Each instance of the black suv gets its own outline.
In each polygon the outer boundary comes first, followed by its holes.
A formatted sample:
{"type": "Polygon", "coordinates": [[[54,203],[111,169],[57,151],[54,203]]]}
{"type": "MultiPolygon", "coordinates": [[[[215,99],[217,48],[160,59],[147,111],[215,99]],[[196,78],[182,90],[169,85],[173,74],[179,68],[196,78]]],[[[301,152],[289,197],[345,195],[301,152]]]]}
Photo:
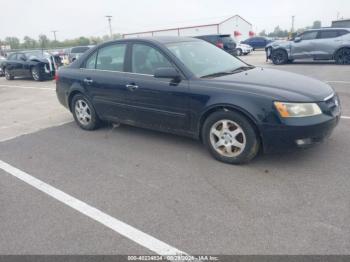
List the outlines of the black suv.
{"type": "Polygon", "coordinates": [[[213,44],[218,47],[225,50],[227,52],[231,54],[235,54],[235,50],[237,45],[236,43],[229,34],[221,34],[223,35],[218,34],[216,35],[210,35],[196,36],[195,38],[201,39],[213,44]]]}

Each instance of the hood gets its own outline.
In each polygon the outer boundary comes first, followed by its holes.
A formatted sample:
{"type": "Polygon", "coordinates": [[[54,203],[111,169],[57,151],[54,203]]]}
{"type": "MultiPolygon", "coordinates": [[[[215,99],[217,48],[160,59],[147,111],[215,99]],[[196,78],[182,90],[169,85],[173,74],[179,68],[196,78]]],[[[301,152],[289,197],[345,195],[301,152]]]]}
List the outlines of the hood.
{"type": "Polygon", "coordinates": [[[327,84],[318,80],[293,73],[273,69],[259,68],[255,68],[250,70],[239,73],[203,80],[208,82],[208,86],[213,86],[239,92],[247,92],[263,96],[268,96],[275,100],[301,102],[312,102],[323,101],[328,96],[334,93],[333,89],[327,84]]]}

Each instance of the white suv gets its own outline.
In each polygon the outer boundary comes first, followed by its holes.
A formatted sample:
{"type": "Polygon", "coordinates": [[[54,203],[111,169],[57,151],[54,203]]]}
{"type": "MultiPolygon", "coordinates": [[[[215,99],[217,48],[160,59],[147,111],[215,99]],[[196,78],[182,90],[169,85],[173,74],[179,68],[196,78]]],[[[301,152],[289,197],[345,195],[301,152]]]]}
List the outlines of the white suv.
{"type": "Polygon", "coordinates": [[[250,45],[239,43],[237,46],[235,52],[236,50],[236,55],[239,56],[243,55],[247,55],[253,51],[253,49],[250,45]]]}

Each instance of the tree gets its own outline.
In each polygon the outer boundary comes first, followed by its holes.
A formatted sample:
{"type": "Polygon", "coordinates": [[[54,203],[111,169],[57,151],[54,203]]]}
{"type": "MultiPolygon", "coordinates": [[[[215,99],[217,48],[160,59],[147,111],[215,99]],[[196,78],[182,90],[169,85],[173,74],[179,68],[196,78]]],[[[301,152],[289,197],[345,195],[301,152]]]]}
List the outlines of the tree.
{"type": "Polygon", "coordinates": [[[266,31],[264,30],[260,32],[259,35],[260,36],[265,36],[263,37],[267,36],[266,31]]]}
{"type": "Polygon", "coordinates": [[[81,45],[83,46],[88,45],[90,44],[90,40],[87,38],[82,36],[78,38],[77,41],[77,45],[81,45]]]}
{"type": "Polygon", "coordinates": [[[33,48],[35,48],[37,44],[36,40],[29,37],[30,36],[26,36],[23,38],[23,42],[22,47],[26,49],[33,48]]]}
{"type": "Polygon", "coordinates": [[[47,48],[49,44],[50,41],[49,41],[48,37],[44,34],[40,34],[39,37],[39,43],[41,48],[47,48]]]}
{"type": "Polygon", "coordinates": [[[20,46],[20,40],[16,37],[6,37],[5,39],[5,43],[9,45],[10,45],[11,49],[18,49],[20,46]]]}
{"type": "Polygon", "coordinates": [[[322,27],[322,25],[321,21],[317,21],[319,20],[313,22],[312,30],[313,29],[318,29],[322,27]]]}

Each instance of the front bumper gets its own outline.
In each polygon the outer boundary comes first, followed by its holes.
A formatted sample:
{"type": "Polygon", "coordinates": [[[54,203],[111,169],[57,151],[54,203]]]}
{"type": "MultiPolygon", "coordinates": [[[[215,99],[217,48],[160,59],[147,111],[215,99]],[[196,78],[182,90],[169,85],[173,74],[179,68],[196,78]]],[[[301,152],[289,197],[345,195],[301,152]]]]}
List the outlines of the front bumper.
{"type": "Polygon", "coordinates": [[[292,119],[293,123],[291,123],[280,125],[262,125],[261,132],[264,150],[266,153],[287,151],[292,149],[309,147],[316,144],[320,143],[330,136],[333,130],[339,122],[340,118],[340,114],[333,117],[326,116],[324,115],[315,117],[310,121],[303,119],[292,119]]]}

